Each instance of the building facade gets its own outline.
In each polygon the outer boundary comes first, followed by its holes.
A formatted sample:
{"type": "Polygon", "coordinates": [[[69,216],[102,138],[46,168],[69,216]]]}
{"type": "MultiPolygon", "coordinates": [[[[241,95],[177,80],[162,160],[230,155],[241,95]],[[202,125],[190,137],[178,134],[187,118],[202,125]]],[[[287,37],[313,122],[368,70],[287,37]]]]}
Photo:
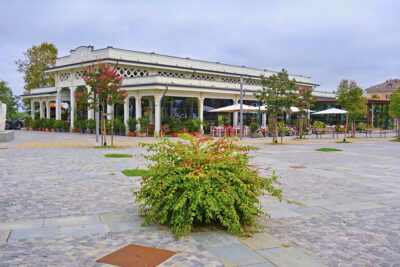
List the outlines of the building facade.
{"type": "MultiPolygon", "coordinates": [[[[253,94],[261,88],[260,78],[261,74],[267,77],[275,73],[272,71],[205,61],[126,50],[110,47],[95,50],[92,46],[82,46],[70,51],[70,55],[58,58],[54,67],[50,68],[46,72],[55,76],[55,87],[33,89],[30,93],[22,96],[31,100],[31,114],[33,119],[37,109],[40,118],[45,118],[65,119],[70,121],[71,127],[74,127],[75,103],[75,92],[80,88],[85,88],[85,83],[82,76],[86,67],[94,64],[105,63],[116,66],[116,70],[123,78],[122,88],[128,91],[128,97],[122,107],[108,107],[108,112],[113,111],[120,114],[126,124],[130,117],[139,118],[145,116],[149,118],[154,127],[155,136],[159,134],[163,120],[162,115],[176,113],[175,104],[188,98],[197,99],[196,105],[189,106],[196,111],[186,111],[204,120],[209,109],[225,106],[229,104],[238,103],[240,96],[240,78],[243,78],[244,100],[251,103],[256,100],[253,94]],[[163,112],[168,108],[164,104],[166,99],[175,99],[169,104],[169,112],[163,112]]],[[[310,77],[299,75],[290,75],[290,79],[295,79],[298,86],[314,88],[318,85],[313,83],[310,77]]],[[[314,91],[314,95],[318,98],[332,97],[323,92],[314,91]]],[[[231,124],[238,125],[238,114],[232,114],[231,124]]],[[[94,119],[94,114],[93,110],[87,110],[87,118],[94,119]]]]}

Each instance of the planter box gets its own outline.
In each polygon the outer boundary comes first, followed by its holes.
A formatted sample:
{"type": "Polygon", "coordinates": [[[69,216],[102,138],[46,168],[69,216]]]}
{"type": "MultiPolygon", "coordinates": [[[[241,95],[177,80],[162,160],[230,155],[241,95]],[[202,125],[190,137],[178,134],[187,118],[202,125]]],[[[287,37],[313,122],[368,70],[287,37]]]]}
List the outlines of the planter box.
{"type": "Polygon", "coordinates": [[[136,132],[128,132],[128,136],[132,137],[136,137],[136,132]]]}
{"type": "Polygon", "coordinates": [[[147,133],[138,133],[138,136],[141,137],[146,137],[147,135],[147,133]]]}
{"type": "Polygon", "coordinates": [[[178,137],[179,135],[179,133],[172,133],[171,136],[174,137],[178,137]]]}
{"type": "Polygon", "coordinates": [[[74,133],[79,133],[80,131],[80,129],[78,128],[73,128],[72,131],[74,133]]]}

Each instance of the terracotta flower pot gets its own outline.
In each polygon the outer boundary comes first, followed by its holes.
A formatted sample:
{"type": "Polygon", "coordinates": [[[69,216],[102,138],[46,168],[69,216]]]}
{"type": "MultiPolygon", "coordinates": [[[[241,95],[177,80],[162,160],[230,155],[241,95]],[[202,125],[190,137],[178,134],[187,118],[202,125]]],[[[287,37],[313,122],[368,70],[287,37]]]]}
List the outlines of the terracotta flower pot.
{"type": "Polygon", "coordinates": [[[179,133],[175,133],[175,132],[170,135],[173,137],[178,137],[179,135],[179,133]]]}
{"type": "Polygon", "coordinates": [[[141,137],[145,137],[148,135],[145,133],[139,133],[138,136],[141,137]]]}
{"type": "Polygon", "coordinates": [[[78,128],[73,128],[72,131],[74,133],[79,133],[80,131],[80,129],[78,128]]]}
{"type": "Polygon", "coordinates": [[[128,132],[128,136],[132,137],[136,137],[136,132],[128,132]]]}

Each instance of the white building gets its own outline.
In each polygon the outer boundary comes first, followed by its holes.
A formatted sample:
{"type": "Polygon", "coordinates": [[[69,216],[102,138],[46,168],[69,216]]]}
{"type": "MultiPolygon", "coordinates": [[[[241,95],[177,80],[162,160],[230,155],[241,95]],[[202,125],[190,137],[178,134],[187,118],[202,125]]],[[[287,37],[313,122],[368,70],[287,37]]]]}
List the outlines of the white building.
{"type": "MultiPolygon", "coordinates": [[[[55,75],[55,87],[33,89],[30,93],[22,96],[31,100],[31,113],[34,118],[36,105],[39,109],[40,117],[61,119],[63,113],[70,122],[72,129],[74,120],[74,93],[78,87],[86,86],[82,77],[84,69],[88,66],[100,63],[106,63],[117,65],[117,70],[123,78],[123,88],[127,90],[129,96],[123,107],[123,117],[126,124],[129,117],[135,117],[148,116],[155,129],[155,134],[159,134],[161,127],[161,101],[164,96],[168,96],[181,98],[193,97],[198,99],[196,115],[203,120],[205,112],[205,101],[214,108],[231,103],[237,103],[239,99],[240,85],[240,76],[244,79],[245,100],[255,100],[253,93],[260,89],[260,75],[269,76],[275,72],[266,70],[191,59],[119,49],[111,47],[96,50],[91,46],[82,46],[70,51],[70,55],[58,58],[54,67],[46,71],[55,75]],[[66,109],[62,111],[62,102],[67,102],[66,109]],[[50,112],[53,105],[54,111],[50,112]]],[[[317,84],[313,83],[310,77],[298,75],[289,75],[301,86],[316,88],[317,84]]],[[[231,121],[233,125],[237,125],[238,117],[235,113],[231,121]]],[[[94,110],[88,110],[87,118],[94,118],[94,110]]],[[[322,92],[321,97],[326,97],[322,92]]],[[[318,96],[319,92],[314,92],[318,96]]]]}

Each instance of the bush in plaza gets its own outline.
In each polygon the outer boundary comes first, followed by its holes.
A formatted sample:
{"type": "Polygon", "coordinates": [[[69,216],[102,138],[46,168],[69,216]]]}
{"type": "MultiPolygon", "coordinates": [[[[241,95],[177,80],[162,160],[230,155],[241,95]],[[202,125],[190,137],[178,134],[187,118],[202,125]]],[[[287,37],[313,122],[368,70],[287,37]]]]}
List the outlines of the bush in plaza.
{"type": "Polygon", "coordinates": [[[137,120],[134,118],[129,118],[128,121],[128,126],[129,132],[133,133],[136,132],[137,126],[137,120]]]}
{"type": "Polygon", "coordinates": [[[233,140],[225,138],[214,140],[210,137],[204,138],[195,138],[188,134],[183,134],[184,141],[173,141],[165,138],[155,144],[142,144],[150,154],[144,157],[155,164],[149,166],[148,173],[144,174],[141,181],[141,189],[132,192],[136,198],[136,202],[140,203],[140,210],[145,216],[145,225],[154,222],[169,225],[176,237],[188,235],[195,226],[212,224],[221,226],[230,233],[240,235],[251,233],[257,225],[256,215],[264,214],[260,208],[259,197],[265,193],[282,200],[281,189],[274,187],[278,177],[274,175],[268,178],[260,176],[257,171],[248,167],[249,159],[247,152],[255,148],[236,145],[233,140]]]}
{"type": "Polygon", "coordinates": [[[367,124],[363,122],[359,122],[357,125],[357,128],[356,128],[358,131],[362,131],[366,129],[367,128],[367,124]]]}
{"type": "Polygon", "coordinates": [[[325,128],[326,125],[324,125],[326,124],[320,121],[314,121],[313,125],[315,129],[316,128],[325,128]]]}
{"type": "Polygon", "coordinates": [[[88,119],[86,123],[86,128],[90,130],[90,133],[93,133],[95,131],[96,125],[96,121],[93,119],[88,119]]]}

